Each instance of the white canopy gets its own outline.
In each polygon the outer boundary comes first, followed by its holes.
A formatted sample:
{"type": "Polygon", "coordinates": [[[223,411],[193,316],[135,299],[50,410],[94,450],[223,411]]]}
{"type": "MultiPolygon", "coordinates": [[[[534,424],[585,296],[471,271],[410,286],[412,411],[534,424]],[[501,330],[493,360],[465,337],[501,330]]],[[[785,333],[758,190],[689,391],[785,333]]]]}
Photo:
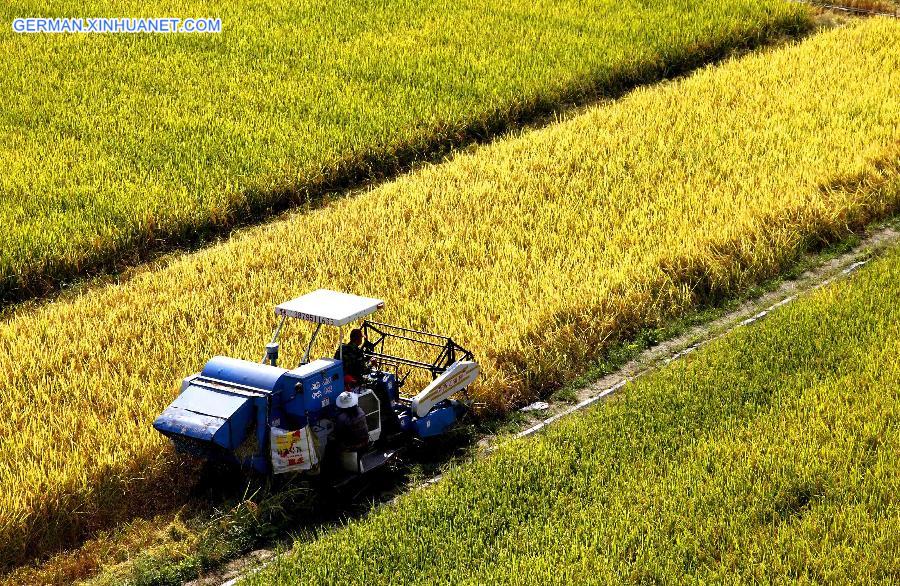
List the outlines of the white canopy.
{"type": "Polygon", "coordinates": [[[297,298],[279,304],[275,309],[276,315],[300,319],[314,323],[335,326],[342,326],[352,321],[369,315],[384,306],[384,302],[379,299],[363,297],[324,289],[320,289],[297,298]]]}

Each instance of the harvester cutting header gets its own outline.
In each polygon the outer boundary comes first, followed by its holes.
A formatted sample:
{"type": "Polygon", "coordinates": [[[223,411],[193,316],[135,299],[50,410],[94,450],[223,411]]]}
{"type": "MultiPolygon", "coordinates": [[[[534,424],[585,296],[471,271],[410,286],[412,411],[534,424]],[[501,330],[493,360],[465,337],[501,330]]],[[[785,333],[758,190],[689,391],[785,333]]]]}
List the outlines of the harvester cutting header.
{"type": "Polygon", "coordinates": [[[310,473],[326,472],[347,478],[375,469],[390,460],[407,442],[444,434],[471,407],[465,392],[481,372],[471,353],[447,336],[366,320],[352,332],[351,344],[342,344],[332,358],[309,359],[322,325],[340,328],[383,309],[384,301],[322,289],[275,306],[277,324],[260,363],[219,356],[209,360],[201,372],[184,378],[180,394],[153,423],[154,427],[172,440],[178,450],[211,459],[229,461],[262,474],[300,471],[310,473]],[[298,368],[287,369],[278,366],[279,339],[289,319],[316,324],[298,368]],[[399,392],[408,381],[431,380],[414,395],[399,392]],[[392,348],[416,348],[415,357],[401,355],[392,348]],[[414,371],[423,372],[429,376],[408,378],[414,371]]]}

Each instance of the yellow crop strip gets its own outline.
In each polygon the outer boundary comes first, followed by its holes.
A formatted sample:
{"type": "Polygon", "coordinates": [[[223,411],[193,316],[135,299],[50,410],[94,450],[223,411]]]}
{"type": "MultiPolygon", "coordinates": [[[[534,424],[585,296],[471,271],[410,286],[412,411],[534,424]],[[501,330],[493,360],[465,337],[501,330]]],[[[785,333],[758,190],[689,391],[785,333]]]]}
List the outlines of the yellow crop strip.
{"type": "MultiPolygon", "coordinates": [[[[137,511],[151,509],[182,490],[194,472],[181,466],[149,423],[176,394],[179,380],[217,353],[257,360],[274,320],[274,304],[321,286],[386,299],[385,321],[447,333],[473,349],[486,370],[475,393],[497,409],[528,398],[574,374],[613,340],[678,314],[712,296],[721,295],[774,274],[814,240],[836,236],[900,206],[900,53],[900,23],[872,20],[816,36],[801,44],[730,62],[677,82],[638,91],[615,103],[598,106],[575,118],[458,156],[446,164],[428,167],[373,191],[237,235],[224,244],[174,260],[164,268],[11,318],[0,329],[0,397],[6,413],[0,420],[0,550],[7,561],[137,511]]],[[[301,353],[300,339],[285,347],[284,364],[296,363],[301,353]]],[[[326,354],[337,340],[324,338],[319,347],[326,354]]]]}

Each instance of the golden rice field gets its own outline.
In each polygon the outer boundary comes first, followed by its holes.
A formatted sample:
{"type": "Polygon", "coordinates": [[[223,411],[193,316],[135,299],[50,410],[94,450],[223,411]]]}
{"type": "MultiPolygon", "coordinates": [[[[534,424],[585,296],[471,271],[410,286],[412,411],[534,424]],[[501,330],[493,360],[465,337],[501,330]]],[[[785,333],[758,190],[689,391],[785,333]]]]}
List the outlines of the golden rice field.
{"type": "Polygon", "coordinates": [[[350,0],[6,0],[0,4],[0,59],[3,65],[0,102],[0,301],[42,292],[87,271],[133,261],[162,244],[201,240],[251,216],[264,217],[272,206],[291,205],[325,189],[389,173],[418,154],[437,151],[546,111],[564,101],[660,78],[707,61],[735,47],[754,46],[783,33],[795,34],[810,27],[806,8],[780,0],[504,0],[393,0],[389,2],[350,0]],[[20,17],[220,17],[221,35],[20,35],[10,24],[20,17]]]}
{"type": "MultiPolygon", "coordinates": [[[[53,547],[136,512],[165,506],[182,494],[192,475],[149,424],[177,393],[179,380],[217,353],[257,360],[274,321],[273,304],[321,286],[385,298],[384,320],[448,333],[474,350],[486,370],[475,394],[498,410],[558,384],[598,355],[610,341],[682,313],[701,302],[773,275],[809,246],[900,208],[900,52],[900,22],[872,20],[817,35],[802,43],[709,68],[683,80],[633,92],[615,103],[597,106],[574,118],[463,154],[444,164],[427,167],[362,195],[334,201],[328,207],[241,232],[222,245],[179,258],[127,281],[14,315],[0,327],[0,397],[6,413],[0,420],[0,550],[4,564],[53,547]]],[[[286,339],[284,363],[298,360],[301,348],[286,339]]],[[[334,338],[319,347],[327,354],[334,338]]]]}

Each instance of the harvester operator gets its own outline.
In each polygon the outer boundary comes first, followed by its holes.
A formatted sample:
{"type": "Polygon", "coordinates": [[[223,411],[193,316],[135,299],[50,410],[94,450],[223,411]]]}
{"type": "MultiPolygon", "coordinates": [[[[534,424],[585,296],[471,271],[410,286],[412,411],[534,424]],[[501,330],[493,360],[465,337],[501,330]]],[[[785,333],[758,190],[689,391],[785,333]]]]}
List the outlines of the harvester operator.
{"type": "Polygon", "coordinates": [[[342,359],[345,377],[345,385],[350,388],[355,388],[359,386],[363,379],[363,375],[367,370],[367,361],[362,347],[363,343],[363,334],[361,329],[355,328],[350,333],[349,343],[344,343],[339,347],[334,356],[335,359],[342,359]]]}
{"type": "Polygon", "coordinates": [[[341,450],[347,452],[362,450],[369,444],[369,432],[365,414],[358,404],[358,395],[350,391],[345,391],[339,395],[336,404],[338,408],[338,413],[335,420],[335,438],[341,450]]]}

